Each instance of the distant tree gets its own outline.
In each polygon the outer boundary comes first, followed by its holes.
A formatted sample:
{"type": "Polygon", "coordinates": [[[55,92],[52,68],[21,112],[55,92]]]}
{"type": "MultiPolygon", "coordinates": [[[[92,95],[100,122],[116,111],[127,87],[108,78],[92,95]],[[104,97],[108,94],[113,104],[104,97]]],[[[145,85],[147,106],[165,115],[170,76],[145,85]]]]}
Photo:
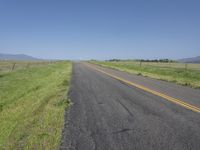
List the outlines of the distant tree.
{"type": "Polygon", "coordinates": [[[116,61],[114,62],[122,61],[119,59],[111,59],[107,61],[113,62],[116,61]]]}
{"type": "Polygon", "coordinates": [[[95,59],[91,59],[90,61],[97,61],[95,59]]]}
{"type": "Polygon", "coordinates": [[[146,62],[161,62],[165,63],[172,62],[176,62],[174,60],[166,59],[138,59],[135,61],[146,62]]]}

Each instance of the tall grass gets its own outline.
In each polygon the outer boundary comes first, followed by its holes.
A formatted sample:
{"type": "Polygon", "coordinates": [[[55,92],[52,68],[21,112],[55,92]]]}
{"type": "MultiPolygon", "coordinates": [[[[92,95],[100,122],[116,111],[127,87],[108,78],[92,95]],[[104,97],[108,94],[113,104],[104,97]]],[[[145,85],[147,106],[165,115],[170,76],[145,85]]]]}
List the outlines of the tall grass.
{"type": "Polygon", "coordinates": [[[125,62],[121,61],[117,62],[112,62],[94,61],[90,61],[93,63],[106,67],[108,67],[134,74],[146,76],[153,78],[177,83],[183,85],[190,86],[194,88],[200,88],[200,65],[198,64],[191,64],[171,63],[144,63],[140,64],[140,62],[130,61],[125,62]]]}
{"type": "Polygon", "coordinates": [[[57,149],[59,145],[61,133],[61,129],[63,128],[64,120],[64,110],[69,104],[67,97],[67,93],[69,86],[69,82],[71,74],[71,62],[57,62],[57,63],[26,69],[18,70],[14,72],[6,73],[0,73],[0,149],[57,149]]]}

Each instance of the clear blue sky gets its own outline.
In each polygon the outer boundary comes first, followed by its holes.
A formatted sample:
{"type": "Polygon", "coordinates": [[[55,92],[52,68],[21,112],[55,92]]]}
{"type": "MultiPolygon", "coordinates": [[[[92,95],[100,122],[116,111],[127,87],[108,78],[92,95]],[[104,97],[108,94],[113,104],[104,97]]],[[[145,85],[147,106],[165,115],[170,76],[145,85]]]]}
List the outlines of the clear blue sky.
{"type": "Polygon", "coordinates": [[[0,53],[22,53],[42,58],[80,59],[98,59],[121,58],[147,58],[151,59],[156,58],[171,58],[173,59],[200,55],[200,0],[89,0],[1,0],[0,3],[0,53]]]}

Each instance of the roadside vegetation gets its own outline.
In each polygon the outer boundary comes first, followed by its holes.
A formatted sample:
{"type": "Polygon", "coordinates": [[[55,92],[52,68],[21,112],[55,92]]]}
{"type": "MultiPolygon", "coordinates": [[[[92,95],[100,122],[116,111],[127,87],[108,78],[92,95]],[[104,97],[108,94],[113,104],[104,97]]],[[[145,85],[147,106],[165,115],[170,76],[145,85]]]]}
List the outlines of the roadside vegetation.
{"type": "Polygon", "coordinates": [[[22,69],[26,69],[36,67],[43,66],[49,64],[55,63],[55,61],[12,61],[0,60],[0,73],[11,72],[16,71],[22,69]]]}
{"type": "Polygon", "coordinates": [[[63,62],[45,63],[42,65],[36,65],[33,67],[26,67],[15,71],[0,71],[0,149],[58,149],[60,143],[61,133],[64,123],[64,109],[70,105],[67,95],[71,74],[71,63],[64,60],[63,62]]]}
{"type": "Polygon", "coordinates": [[[177,63],[172,61],[164,62],[159,62],[131,61],[123,61],[119,60],[117,61],[89,61],[92,63],[106,67],[107,67],[134,74],[146,76],[157,79],[173,82],[183,85],[190,86],[194,88],[200,88],[200,64],[189,64],[177,63]]]}

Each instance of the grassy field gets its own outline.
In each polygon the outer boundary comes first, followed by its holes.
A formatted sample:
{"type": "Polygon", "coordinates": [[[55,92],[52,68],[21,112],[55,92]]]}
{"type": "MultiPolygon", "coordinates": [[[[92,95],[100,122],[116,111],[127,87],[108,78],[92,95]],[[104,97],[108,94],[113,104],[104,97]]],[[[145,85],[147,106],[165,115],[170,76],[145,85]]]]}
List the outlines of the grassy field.
{"type": "Polygon", "coordinates": [[[64,123],[64,111],[66,107],[70,105],[69,101],[67,98],[67,91],[68,91],[71,74],[71,63],[66,61],[64,62],[56,62],[52,64],[40,65],[31,68],[27,67],[11,72],[0,71],[0,149],[58,149],[60,141],[62,128],[64,123]]]}
{"type": "Polygon", "coordinates": [[[172,63],[162,63],[142,62],[142,63],[135,61],[124,61],[114,62],[96,61],[91,61],[89,62],[94,63],[102,66],[111,68],[139,75],[147,76],[153,78],[177,83],[183,85],[190,86],[194,88],[200,88],[200,64],[192,64],[172,63]]]}
{"type": "Polygon", "coordinates": [[[49,64],[57,62],[55,61],[4,61],[0,60],[0,70],[1,74],[3,72],[11,72],[16,71],[22,69],[26,69],[36,67],[43,66],[49,64]]]}

